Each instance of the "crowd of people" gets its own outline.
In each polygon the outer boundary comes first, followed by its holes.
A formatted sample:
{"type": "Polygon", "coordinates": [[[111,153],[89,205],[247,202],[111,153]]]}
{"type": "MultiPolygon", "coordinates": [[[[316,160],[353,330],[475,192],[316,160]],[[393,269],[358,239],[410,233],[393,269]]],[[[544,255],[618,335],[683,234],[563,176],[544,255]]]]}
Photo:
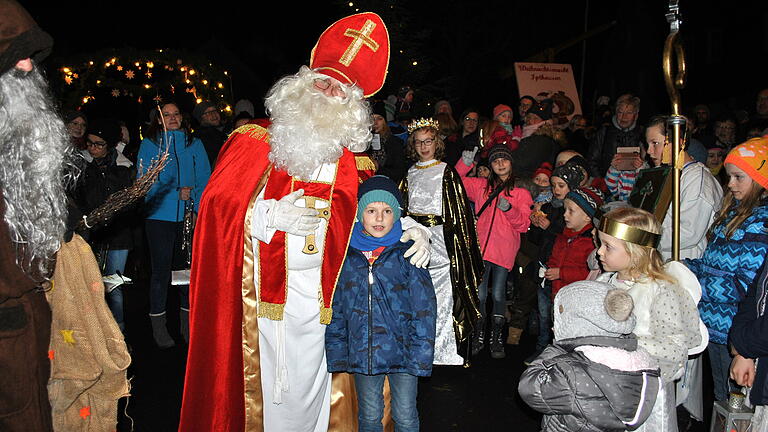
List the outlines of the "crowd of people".
{"type": "MultiPolygon", "coordinates": [[[[758,359],[768,356],[764,314],[768,274],[768,89],[758,92],[754,115],[739,111],[712,116],[707,105],[697,105],[689,115],[681,159],[680,226],[674,226],[668,199],[645,206],[647,178],[669,176],[671,147],[665,115],[652,116],[641,126],[640,99],[631,93],[618,96],[612,105],[603,99],[594,116],[574,115],[567,124],[554,124],[557,106],[547,97],[523,96],[513,105],[466,109],[457,117],[447,99],[434,103],[434,112],[414,112],[414,88],[405,85],[384,101],[377,96],[387,77],[389,38],[385,24],[377,14],[363,13],[341,19],[324,31],[313,50],[310,65],[276,82],[265,98],[266,119],[255,119],[253,103],[241,100],[228,120],[214,103],[201,101],[187,115],[177,101],[163,100],[148,116],[141,143],[132,142],[124,122],[72,109],[49,123],[59,126],[60,147],[78,180],[56,183],[67,203],[56,201],[56,248],[79,234],[89,243],[104,282],[104,299],[119,331],[127,332],[122,289],[132,271],[125,266],[136,245],[145,241],[150,270],[148,314],[157,348],[189,347],[180,430],[382,430],[387,423],[402,431],[419,431],[418,377],[430,376],[434,365],[471,367],[471,359],[487,350],[492,359],[505,358],[528,330],[536,334],[536,348],[528,354],[518,390],[524,401],[543,414],[542,430],[678,430],[680,404],[694,420],[704,420],[701,354],[707,350],[716,401],[725,401],[734,390],[751,389],[755,430],[768,430],[766,367],[758,359]],[[130,188],[160,160],[166,161],[140,202],[123,208],[108,220],[90,226],[89,217],[116,193],[130,188]],[[171,286],[178,290],[181,341],[167,329],[167,300],[171,286]],[[680,234],[680,261],[671,261],[674,231],[680,234]],[[391,413],[384,413],[385,398],[391,400],[391,413]]],[[[16,224],[14,176],[1,175],[4,260],[32,288],[0,298],[0,334],[29,325],[25,312],[50,323],[50,312],[35,287],[50,283],[56,251],[46,250],[42,262],[25,244],[32,221],[16,224]]],[[[26,375],[34,374],[37,405],[23,412],[37,420],[31,428],[16,413],[0,422],[10,430],[51,430],[46,411],[61,404],[60,393],[44,396],[48,362],[58,358],[40,342],[52,337],[50,329],[38,331],[26,375]]],[[[19,5],[9,2],[39,42],[30,48],[2,51],[0,106],[5,107],[13,80],[29,77],[40,82],[35,56],[51,45],[19,5]]],[[[74,346],[73,330],[60,330],[65,342],[74,346]]],[[[111,428],[116,414],[110,407],[104,421],[111,428]]],[[[15,159],[0,155],[3,168],[15,159]]],[[[13,363],[0,352],[0,366],[13,363]]]]}

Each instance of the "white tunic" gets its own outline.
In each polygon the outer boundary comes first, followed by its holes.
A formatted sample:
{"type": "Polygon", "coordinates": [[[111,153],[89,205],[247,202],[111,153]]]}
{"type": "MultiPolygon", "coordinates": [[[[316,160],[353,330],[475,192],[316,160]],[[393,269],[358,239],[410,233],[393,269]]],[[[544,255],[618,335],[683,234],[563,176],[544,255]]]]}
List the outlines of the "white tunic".
{"type": "MultiPolygon", "coordinates": [[[[453,324],[453,289],[450,274],[450,259],[447,253],[442,224],[429,228],[431,235],[431,247],[432,251],[429,268],[437,299],[437,315],[434,364],[439,365],[462,365],[464,361],[458,352],[453,324]]],[[[441,162],[431,166],[436,160],[425,162],[418,162],[408,170],[408,209],[409,213],[443,215],[442,202],[443,176],[447,163],[441,162]],[[425,170],[416,167],[428,166],[425,170]]]]}

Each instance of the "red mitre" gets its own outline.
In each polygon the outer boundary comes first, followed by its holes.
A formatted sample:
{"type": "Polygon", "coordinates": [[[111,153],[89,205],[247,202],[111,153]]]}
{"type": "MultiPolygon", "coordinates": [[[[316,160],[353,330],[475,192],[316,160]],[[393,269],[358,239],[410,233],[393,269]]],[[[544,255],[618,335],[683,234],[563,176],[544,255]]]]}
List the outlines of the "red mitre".
{"type": "Polygon", "coordinates": [[[387,74],[390,52],[388,31],[383,21],[379,15],[369,12],[354,15],[344,18],[334,23],[323,32],[312,51],[310,67],[325,75],[332,77],[343,83],[354,84],[362,89],[365,97],[370,97],[376,93],[382,88],[387,74]]]}

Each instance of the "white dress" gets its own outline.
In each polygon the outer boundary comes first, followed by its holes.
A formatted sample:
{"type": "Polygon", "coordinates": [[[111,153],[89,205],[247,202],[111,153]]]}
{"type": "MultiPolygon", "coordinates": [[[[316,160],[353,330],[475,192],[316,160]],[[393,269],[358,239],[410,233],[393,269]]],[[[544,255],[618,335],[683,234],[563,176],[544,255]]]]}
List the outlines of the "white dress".
{"type": "MultiPolygon", "coordinates": [[[[625,289],[633,299],[636,325],[633,333],[637,336],[639,346],[647,350],[660,364],[662,384],[655,404],[650,416],[637,431],[670,432],[677,432],[675,381],[683,376],[689,352],[700,351],[706,344],[707,331],[700,319],[696,305],[697,300],[688,289],[695,292],[695,287],[687,287],[662,281],[637,282],[620,280],[616,277],[617,273],[603,273],[597,280],[609,283],[618,288],[625,289]]],[[[676,262],[667,264],[668,273],[672,273],[675,278],[686,284],[692,282],[688,276],[695,278],[685,266],[676,262]]]]}
{"type": "MultiPolygon", "coordinates": [[[[442,225],[430,226],[432,251],[429,267],[429,271],[435,290],[437,301],[437,320],[434,361],[434,365],[462,365],[465,361],[458,353],[453,323],[453,289],[450,274],[450,259],[447,253],[442,225]]],[[[426,162],[418,162],[408,170],[407,178],[408,182],[408,209],[409,213],[443,215],[442,202],[443,177],[446,167],[446,163],[433,160],[426,162]]]]}

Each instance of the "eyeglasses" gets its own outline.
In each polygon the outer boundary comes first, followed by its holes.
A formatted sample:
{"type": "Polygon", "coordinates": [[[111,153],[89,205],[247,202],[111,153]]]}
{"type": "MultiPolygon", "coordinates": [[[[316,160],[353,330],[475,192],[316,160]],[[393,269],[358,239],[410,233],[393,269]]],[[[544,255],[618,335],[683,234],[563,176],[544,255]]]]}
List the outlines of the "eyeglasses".
{"type": "Polygon", "coordinates": [[[89,140],[87,140],[87,145],[93,147],[103,148],[107,146],[107,143],[104,141],[97,142],[89,140]]]}
{"type": "Polygon", "coordinates": [[[331,94],[336,97],[342,97],[346,96],[346,94],[339,84],[333,83],[330,79],[316,78],[313,81],[315,88],[324,92],[332,87],[331,94]]]}
{"type": "Polygon", "coordinates": [[[463,119],[465,122],[478,123],[478,119],[477,118],[466,117],[463,119]]]}
{"type": "Polygon", "coordinates": [[[419,148],[419,147],[426,148],[430,147],[435,143],[435,139],[431,138],[427,138],[429,139],[422,140],[414,139],[414,147],[419,148]]]}

